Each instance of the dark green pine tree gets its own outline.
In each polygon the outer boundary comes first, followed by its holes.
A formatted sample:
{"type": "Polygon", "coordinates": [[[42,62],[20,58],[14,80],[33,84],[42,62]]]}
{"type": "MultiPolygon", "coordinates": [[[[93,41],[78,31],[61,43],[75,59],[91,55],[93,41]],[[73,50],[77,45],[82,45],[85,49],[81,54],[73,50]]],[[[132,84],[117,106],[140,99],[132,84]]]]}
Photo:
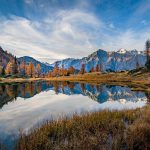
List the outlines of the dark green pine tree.
{"type": "Polygon", "coordinates": [[[145,45],[146,49],[147,60],[146,64],[145,64],[148,69],[150,69],[150,40],[147,40],[145,45]]]}
{"type": "Polygon", "coordinates": [[[16,56],[15,55],[14,63],[13,74],[18,74],[18,65],[16,56]]]}
{"type": "Polygon", "coordinates": [[[2,76],[5,76],[6,75],[4,66],[2,69],[2,74],[1,72],[2,76]]]}

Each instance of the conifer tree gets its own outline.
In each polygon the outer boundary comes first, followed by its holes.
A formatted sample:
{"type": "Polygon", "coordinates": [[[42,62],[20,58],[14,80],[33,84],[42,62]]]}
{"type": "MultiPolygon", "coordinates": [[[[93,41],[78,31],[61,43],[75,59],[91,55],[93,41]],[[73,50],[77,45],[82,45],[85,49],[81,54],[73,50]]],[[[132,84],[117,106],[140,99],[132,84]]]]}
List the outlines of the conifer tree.
{"type": "Polygon", "coordinates": [[[75,68],[72,66],[70,66],[69,71],[70,74],[74,74],[75,72],[75,68]]]}
{"type": "Polygon", "coordinates": [[[147,61],[148,62],[150,58],[150,40],[147,40],[145,44],[146,49],[147,61]]]}
{"type": "Polygon", "coordinates": [[[146,64],[145,64],[148,69],[150,69],[150,40],[147,40],[145,45],[146,49],[146,52],[147,60],[146,64]]]}
{"type": "Polygon", "coordinates": [[[56,61],[53,72],[54,76],[58,76],[59,74],[59,70],[57,62],[56,61]]]}
{"type": "Polygon", "coordinates": [[[95,72],[95,70],[93,66],[90,71],[91,72],[95,72]]]}
{"type": "Polygon", "coordinates": [[[6,67],[5,72],[7,75],[12,75],[13,73],[13,62],[11,61],[9,61],[6,67]]]}
{"type": "Polygon", "coordinates": [[[27,75],[31,77],[34,77],[35,73],[35,68],[33,63],[31,62],[33,61],[31,61],[28,66],[27,69],[27,75]]]}
{"type": "Polygon", "coordinates": [[[3,66],[1,75],[3,76],[7,73],[5,73],[5,68],[3,66]]]}
{"type": "Polygon", "coordinates": [[[26,72],[26,62],[23,60],[20,65],[20,74],[24,76],[25,76],[26,72]]]}
{"type": "Polygon", "coordinates": [[[18,69],[17,58],[15,57],[13,65],[13,66],[12,70],[13,68],[12,72],[13,70],[12,74],[18,74],[18,69]]]}
{"type": "Polygon", "coordinates": [[[62,64],[61,75],[64,76],[65,74],[64,64],[62,64]]]}
{"type": "Polygon", "coordinates": [[[86,65],[82,64],[81,69],[79,73],[79,74],[83,74],[87,71],[85,71],[85,66],[86,65]]]}
{"type": "Polygon", "coordinates": [[[38,64],[37,63],[36,70],[38,77],[40,76],[41,72],[41,66],[42,65],[38,64]]]}
{"type": "Polygon", "coordinates": [[[98,63],[96,66],[96,72],[100,72],[100,65],[98,63]]]}
{"type": "Polygon", "coordinates": [[[6,67],[5,71],[7,75],[14,75],[18,73],[18,68],[17,59],[15,56],[14,60],[10,60],[6,67]]]}
{"type": "Polygon", "coordinates": [[[0,55],[0,75],[2,75],[3,66],[2,65],[2,59],[0,55]]]}

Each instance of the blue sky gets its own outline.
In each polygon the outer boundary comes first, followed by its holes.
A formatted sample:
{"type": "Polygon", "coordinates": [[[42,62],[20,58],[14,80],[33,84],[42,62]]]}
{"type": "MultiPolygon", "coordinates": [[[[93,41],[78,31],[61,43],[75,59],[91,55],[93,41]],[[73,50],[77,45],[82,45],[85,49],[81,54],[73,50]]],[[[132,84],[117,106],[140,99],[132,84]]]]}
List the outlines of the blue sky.
{"type": "Polygon", "coordinates": [[[56,60],[63,59],[69,57],[80,58],[89,54],[100,48],[109,51],[116,51],[121,48],[143,50],[145,41],[150,37],[150,0],[0,0],[0,45],[4,48],[18,56],[28,55],[36,58],[42,61],[52,62],[56,60]]]}

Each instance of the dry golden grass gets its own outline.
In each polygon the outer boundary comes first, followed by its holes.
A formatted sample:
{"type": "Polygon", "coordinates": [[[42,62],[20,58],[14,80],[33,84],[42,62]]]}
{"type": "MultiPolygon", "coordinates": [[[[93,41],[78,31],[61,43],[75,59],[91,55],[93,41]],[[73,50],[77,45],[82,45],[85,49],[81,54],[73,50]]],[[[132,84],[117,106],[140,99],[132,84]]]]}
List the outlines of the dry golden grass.
{"type": "Polygon", "coordinates": [[[108,84],[113,85],[128,86],[132,87],[133,90],[139,90],[146,91],[150,92],[150,84],[149,71],[147,74],[147,72],[143,74],[136,76],[135,74],[131,74],[128,72],[122,72],[120,73],[105,73],[107,74],[101,73],[88,73],[81,75],[74,75],[66,77],[57,77],[47,78],[44,80],[57,81],[65,81],[76,82],[80,82],[94,84],[108,84]]]}
{"type": "Polygon", "coordinates": [[[43,80],[43,78],[1,78],[0,81],[0,83],[18,83],[27,82],[31,82],[36,81],[43,80]]]}
{"type": "Polygon", "coordinates": [[[16,149],[23,150],[38,150],[45,149],[49,150],[54,149],[60,150],[81,149],[90,149],[88,150],[97,149],[105,149],[103,150],[112,149],[150,149],[150,141],[149,143],[150,135],[150,106],[140,109],[132,110],[116,111],[110,112],[112,111],[104,111],[85,114],[81,116],[75,115],[70,119],[60,119],[62,120],[48,122],[41,127],[34,130],[28,135],[22,134],[21,133],[20,138],[16,146],[16,149]]]}

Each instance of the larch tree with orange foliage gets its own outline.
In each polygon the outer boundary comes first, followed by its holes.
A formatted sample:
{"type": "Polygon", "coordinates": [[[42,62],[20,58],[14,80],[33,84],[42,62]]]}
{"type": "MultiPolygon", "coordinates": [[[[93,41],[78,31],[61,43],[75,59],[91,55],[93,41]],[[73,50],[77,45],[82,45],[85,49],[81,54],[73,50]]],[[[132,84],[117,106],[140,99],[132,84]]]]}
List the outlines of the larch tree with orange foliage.
{"type": "Polygon", "coordinates": [[[13,60],[9,61],[6,67],[5,72],[7,75],[12,75],[13,73],[13,61],[11,61],[13,60]]]}
{"type": "Polygon", "coordinates": [[[96,66],[96,72],[100,72],[100,65],[98,63],[96,66]]]}
{"type": "Polygon", "coordinates": [[[56,61],[53,72],[54,76],[58,76],[59,74],[59,70],[57,62],[56,61]]]}
{"type": "Polygon", "coordinates": [[[35,75],[35,68],[33,63],[31,62],[33,61],[31,61],[28,66],[27,69],[27,75],[31,77],[34,77],[35,75]]]}
{"type": "Polygon", "coordinates": [[[41,72],[41,66],[42,65],[38,64],[36,66],[36,71],[38,78],[40,76],[41,72]]]}
{"type": "Polygon", "coordinates": [[[25,76],[26,72],[26,62],[23,60],[21,63],[19,68],[21,68],[19,70],[21,75],[25,76]]]}
{"type": "Polygon", "coordinates": [[[75,74],[75,68],[72,66],[71,65],[68,71],[69,71],[69,74],[75,74]]]}
{"type": "Polygon", "coordinates": [[[82,63],[81,69],[79,73],[80,74],[82,74],[86,73],[85,69],[85,65],[83,64],[82,63]]]}
{"type": "Polygon", "coordinates": [[[93,66],[90,71],[91,72],[95,72],[95,70],[93,66]]]}
{"type": "Polygon", "coordinates": [[[65,75],[65,71],[64,64],[62,64],[61,73],[62,77],[63,76],[65,75]]]}

